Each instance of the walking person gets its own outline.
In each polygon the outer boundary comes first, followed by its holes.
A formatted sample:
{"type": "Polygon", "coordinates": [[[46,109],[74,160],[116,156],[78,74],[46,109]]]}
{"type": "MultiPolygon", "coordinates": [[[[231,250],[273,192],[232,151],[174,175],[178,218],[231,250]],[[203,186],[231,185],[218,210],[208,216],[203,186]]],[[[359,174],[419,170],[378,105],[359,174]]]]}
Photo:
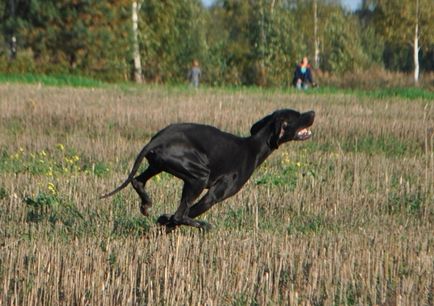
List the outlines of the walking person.
{"type": "Polygon", "coordinates": [[[198,88],[200,82],[201,74],[201,70],[199,64],[199,63],[195,58],[192,62],[192,66],[189,72],[188,77],[188,78],[192,85],[196,88],[198,88]]]}

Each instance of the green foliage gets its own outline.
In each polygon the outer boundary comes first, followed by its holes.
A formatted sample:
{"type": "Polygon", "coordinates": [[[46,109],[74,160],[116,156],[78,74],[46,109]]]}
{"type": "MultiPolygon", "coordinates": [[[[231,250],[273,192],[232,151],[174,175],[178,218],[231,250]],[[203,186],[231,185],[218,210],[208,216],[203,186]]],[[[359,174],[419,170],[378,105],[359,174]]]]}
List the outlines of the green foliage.
{"type": "Polygon", "coordinates": [[[203,60],[207,57],[204,52],[206,47],[205,43],[204,32],[203,10],[198,0],[193,1],[181,0],[183,1],[173,0],[162,2],[158,0],[143,1],[140,13],[141,21],[139,26],[140,30],[140,36],[144,73],[146,78],[157,81],[178,81],[185,80],[190,64],[193,59],[203,60]]]}
{"type": "Polygon", "coordinates": [[[38,71],[38,69],[34,59],[34,55],[31,49],[27,49],[20,52],[19,51],[16,57],[13,61],[9,60],[5,55],[0,55],[0,72],[6,72],[9,74],[28,74],[33,73],[38,71]]]}
{"type": "MultiPolygon", "coordinates": [[[[144,79],[151,82],[181,83],[185,81],[193,59],[199,60],[203,73],[202,82],[214,85],[230,84],[235,85],[286,86],[290,84],[296,63],[305,55],[313,59],[315,44],[313,18],[313,0],[303,1],[285,1],[263,0],[254,1],[218,0],[210,8],[205,8],[200,0],[152,0],[146,1],[138,0],[139,10],[138,41],[144,79]]],[[[0,3],[0,32],[4,35],[0,40],[0,72],[17,74],[30,73],[63,75],[74,74],[110,81],[131,80],[133,75],[131,1],[124,0],[104,1],[65,1],[43,0],[21,1],[13,0],[0,3]],[[12,37],[16,38],[17,54],[12,58],[11,45],[12,37]]],[[[348,12],[335,1],[317,0],[319,57],[321,70],[339,74],[343,72],[364,70],[374,65],[407,72],[413,68],[410,46],[417,14],[414,1],[366,1],[358,12],[348,12]]],[[[432,30],[434,17],[429,0],[420,0],[419,20],[422,70],[432,70],[434,66],[432,58],[434,35],[432,30]]]]}
{"type": "Polygon", "coordinates": [[[225,83],[237,84],[238,85],[244,83],[244,77],[243,72],[249,62],[249,58],[250,46],[247,28],[249,21],[249,15],[251,11],[250,5],[244,1],[223,1],[210,9],[211,17],[207,35],[213,39],[209,41],[210,50],[217,52],[218,62],[213,63],[219,65],[210,68],[211,71],[217,71],[212,74],[222,75],[220,82],[225,83]]]}
{"type": "Polygon", "coordinates": [[[383,54],[384,60],[384,66],[393,71],[402,71],[409,72],[413,69],[414,63],[410,60],[413,55],[413,51],[411,45],[402,45],[394,41],[392,42],[386,42],[384,45],[384,50],[383,54]]]}
{"type": "MultiPolygon", "coordinates": [[[[361,48],[362,49],[366,58],[366,63],[368,66],[372,65],[383,66],[383,55],[385,47],[383,40],[376,32],[374,25],[370,23],[366,25],[360,24],[360,33],[359,31],[361,48]]],[[[362,67],[358,66],[359,69],[367,67],[362,67]]]]}
{"type": "Polygon", "coordinates": [[[423,154],[422,147],[414,141],[404,141],[390,135],[379,137],[375,137],[369,134],[359,137],[353,137],[349,136],[346,141],[341,144],[342,150],[349,152],[363,152],[372,155],[381,153],[385,154],[390,157],[400,157],[406,154],[423,154]]]}
{"type": "Polygon", "coordinates": [[[397,190],[390,192],[387,198],[386,207],[388,213],[393,214],[399,214],[405,212],[410,214],[419,215],[422,213],[425,201],[426,201],[426,196],[423,192],[419,191],[413,192],[406,192],[400,191],[397,187],[397,190]]]}
{"type": "Polygon", "coordinates": [[[18,51],[18,58],[8,64],[8,72],[32,72],[32,68],[39,72],[61,74],[79,72],[84,75],[93,76],[106,80],[115,80],[124,79],[128,74],[128,27],[129,16],[128,7],[129,1],[120,0],[111,2],[89,1],[47,1],[35,0],[27,3],[15,2],[15,16],[8,14],[2,32],[16,36],[19,49],[25,49],[30,50],[24,58],[19,54],[23,51],[18,51]]]}
{"type": "Polygon", "coordinates": [[[378,26],[379,33],[384,37],[387,42],[393,42],[403,46],[413,41],[414,37],[415,26],[418,22],[419,28],[419,35],[420,43],[423,48],[429,47],[434,41],[434,34],[432,30],[434,26],[434,14],[432,8],[432,0],[419,0],[417,1],[378,1],[375,8],[374,15],[375,22],[378,26]]]}
{"type": "MultiPolygon", "coordinates": [[[[265,164],[262,168],[264,169],[255,181],[255,184],[259,185],[278,186],[284,186],[289,190],[294,190],[297,185],[298,179],[303,175],[314,175],[314,170],[309,167],[309,165],[303,162],[299,161],[294,162],[290,160],[287,152],[283,152],[282,159],[277,174],[275,169],[270,168],[265,164]]],[[[304,154],[300,154],[300,158],[304,160],[306,156],[304,154]]]]}
{"type": "Polygon", "coordinates": [[[142,216],[136,216],[120,215],[122,216],[117,216],[114,222],[113,229],[113,234],[118,235],[124,236],[137,235],[142,235],[148,231],[150,227],[150,223],[148,219],[142,216]]]}
{"type": "Polygon", "coordinates": [[[73,229],[77,222],[84,217],[77,208],[74,203],[65,201],[55,194],[50,194],[41,192],[34,197],[27,196],[24,201],[27,206],[28,210],[26,218],[27,222],[31,223],[50,222],[53,226],[57,223],[62,224],[65,228],[69,230],[73,229]]]}
{"type": "Polygon", "coordinates": [[[150,227],[149,219],[142,216],[134,216],[128,211],[127,206],[123,198],[119,195],[114,197],[113,203],[114,205],[113,210],[114,216],[112,234],[121,236],[138,235],[138,236],[142,235],[148,231],[150,227]]]}
{"type": "Polygon", "coordinates": [[[284,169],[280,173],[276,173],[272,171],[266,171],[254,182],[258,185],[266,185],[279,186],[284,185],[291,190],[294,190],[296,186],[298,177],[299,176],[299,172],[301,165],[294,164],[290,164],[283,168],[284,169]]]}
{"type": "Polygon", "coordinates": [[[21,148],[15,153],[8,153],[6,150],[0,151],[0,172],[23,173],[29,173],[33,175],[42,175],[48,177],[54,177],[79,173],[90,174],[99,177],[103,176],[109,173],[110,169],[106,163],[101,161],[95,161],[85,157],[83,159],[71,149],[66,150],[62,144],[58,144],[54,151],[47,151],[43,150],[38,152],[27,152],[21,148]]]}
{"type": "Polygon", "coordinates": [[[296,14],[289,14],[283,3],[279,2],[274,4],[268,1],[258,1],[252,8],[251,16],[249,21],[251,51],[249,55],[250,61],[248,65],[253,68],[245,70],[249,73],[246,77],[248,83],[264,86],[271,85],[276,86],[283,86],[288,85],[292,76],[292,68],[295,64],[307,52],[306,43],[309,41],[303,37],[302,25],[297,23],[296,14]]]}
{"type": "Polygon", "coordinates": [[[329,15],[324,26],[324,50],[322,57],[323,62],[322,67],[326,70],[338,72],[350,71],[364,67],[368,61],[366,54],[364,54],[360,37],[357,26],[357,22],[353,16],[345,14],[341,9],[331,7],[329,10],[329,15]]]}
{"type": "MultiPolygon", "coordinates": [[[[91,171],[95,176],[100,177],[101,177],[107,174],[110,170],[106,163],[99,161],[97,161],[91,165],[91,171]]],[[[85,169],[89,167],[88,165],[83,168],[85,169]]]]}
{"type": "Polygon", "coordinates": [[[410,51],[408,47],[414,43],[416,25],[418,25],[418,38],[420,47],[424,50],[433,50],[434,34],[432,30],[434,27],[434,13],[431,0],[420,0],[416,1],[378,1],[373,12],[373,22],[376,26],[378,33],[387,44],[387,48],[383,58],[387,68],[403,70],[407,71],[413,68],[412,58],[414,53],[410,51]]]}

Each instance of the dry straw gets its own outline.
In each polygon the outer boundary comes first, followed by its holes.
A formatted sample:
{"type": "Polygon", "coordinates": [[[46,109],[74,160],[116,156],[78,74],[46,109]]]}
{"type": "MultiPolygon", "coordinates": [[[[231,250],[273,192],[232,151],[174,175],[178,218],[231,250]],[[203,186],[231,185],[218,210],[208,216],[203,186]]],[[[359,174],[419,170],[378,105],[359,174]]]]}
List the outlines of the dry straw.
{"type": "Polygon", "coordinates": [[[429,305],[434,303],[434,240],[433,236],[434,206],[434,166],[432,129],[434,125],[432,102],[395,98],[375,99],[345,94],[315,95],[241,91],[205,90],[189,92],[178,89],[157,88],[133,89],[78,89],[0,84],[0,305],[303,305],[429,305]],[[286,145],[273,154],[238,194],[215,207],[202,217],[216,226],[208,235],[184,227],[167,236],[153,223],[160,213],[173,211],[179,201],[181,183],[167,175],[161,175],[150,182],[147,187],[154,201],[152,217],[146,219],[140,215],[137,195],[129,188],[112,199],[101,201],[96,196],[118,185],[125,177],[136,154],[156,131],[173,122],[203,122],[240,135],[247,135],[252,123],[276,108],[316,110],[317,118],[313,128],[314,137],[309,142],[286,145]]]}

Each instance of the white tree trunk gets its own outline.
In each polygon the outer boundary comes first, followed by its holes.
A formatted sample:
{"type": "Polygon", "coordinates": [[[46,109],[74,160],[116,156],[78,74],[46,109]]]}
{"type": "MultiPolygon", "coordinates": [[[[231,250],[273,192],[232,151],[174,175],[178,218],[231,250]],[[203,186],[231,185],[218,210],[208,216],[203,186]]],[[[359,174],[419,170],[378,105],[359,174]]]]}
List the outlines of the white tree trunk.
{"type": "MultiPolygon", "coordinates": [[[[15,30],[17,29],[14,29],[9,43],[10,43],[9,50],[10,48],[10,57],[11,59],[15,59],[16,58],[17,50],[16,42],[17,42],[15,34],[15,30]]],[[[11,0],[9,1],[10,17],[12,17],[15,21],[15,1],[11,0]]]]}
{"type": "Polygon", "coordinates": [[[414,45],[413,43],[414,51],[414,78],[415,84],[417,84],[419,79],[419,49],[420,51],[419,42],[419,0],[417,0],[416,3],[416,19],[415,28],[414,45]]]}
{"type": "Polygon", "coordinates": [[[418,23],[416,23],[415,31],[414,44],[414,80],[417,85],[419,78],[419,52],[420,48],[419,46],[418,27],[418,23]]]}
{"type": "Polygon", "coordinates": [[[138,36],[139,32],[138,25],[139,17],[138,19],[138,14],[140,7],[140,6],[137,1],[133,1],[132,4],[132,24],[133,46],[133,51],[134,73],[134,78],[135,82],[140,83],[143,81],[142,77],[142,73],[141,62],[139,45],[138,36]]]}
{"type": "Polygon", "coordinates": [[[316,69],[318,69],[320,64],[319,61],[320,61],[319,56],[320,51],[319,50],[318,28],[318,18],[317,11],[318,13],[317,6],[317,0],[314,0],[313,4],[314,16],[314,65],[316,69]]]}

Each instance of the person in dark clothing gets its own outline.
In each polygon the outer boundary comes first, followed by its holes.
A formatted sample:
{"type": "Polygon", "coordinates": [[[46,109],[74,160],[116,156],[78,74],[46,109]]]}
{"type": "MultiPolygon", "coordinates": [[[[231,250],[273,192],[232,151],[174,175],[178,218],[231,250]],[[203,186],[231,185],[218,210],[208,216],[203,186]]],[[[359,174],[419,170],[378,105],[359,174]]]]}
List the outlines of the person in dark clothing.
{"type": "Polygon", "coordinates": [[[313,80],[311,69],[311,65],[309,64],[308,59],[307,57],[303,57],[303,59],[300,64],[298,64],[295,70],[293,80],[293,86],[297,88],[298,89],[307,89],[309,86],[310,83],[315,88],[316,84],[313,80]]]}

